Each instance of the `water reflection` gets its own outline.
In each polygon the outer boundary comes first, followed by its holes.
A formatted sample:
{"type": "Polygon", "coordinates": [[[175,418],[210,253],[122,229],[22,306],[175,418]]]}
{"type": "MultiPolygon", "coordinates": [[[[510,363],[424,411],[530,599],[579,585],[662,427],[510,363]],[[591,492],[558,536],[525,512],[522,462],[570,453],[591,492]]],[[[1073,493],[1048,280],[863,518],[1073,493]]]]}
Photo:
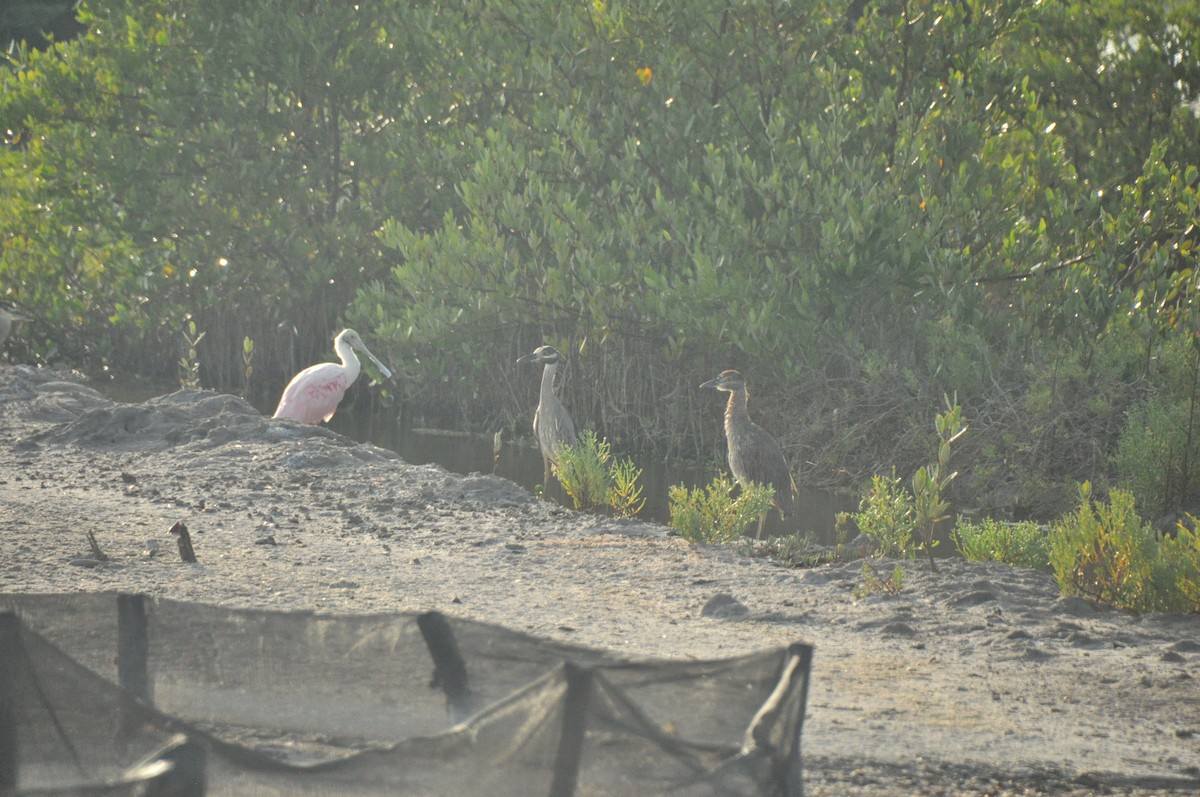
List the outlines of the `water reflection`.
{"type": "MultiPolygon", "coordinates": [[[[493,473],[516,483],[533,493],[543,479],[543,465],[540,454],[531,439],[524,441],[505,440],[498,460],[494,458],[492,437],[439,430],[404,428],[394,421],[375,414],[370,415],[339,411],[329,425],[331,429],[353,439],[368,442],[394,451],[411,464],[437,464],[457,474],[493,473]]],[[[826,491],[800,487],[793,515],[784,523],[773,510],[769,515],[763,532],[768,535],[810,534],[825,545],[835,543],[834,523],[837,512],[855,509],[857,505],[847,497],[826,491]]],[[[708,469],[637,460],[636,465],[644,470],[641,481],[646,502],[639,518],[665,524],[670,521],[668,490],[671,485],[684,484],[691,488],[709,483],[716,474],[708,469]]]]}

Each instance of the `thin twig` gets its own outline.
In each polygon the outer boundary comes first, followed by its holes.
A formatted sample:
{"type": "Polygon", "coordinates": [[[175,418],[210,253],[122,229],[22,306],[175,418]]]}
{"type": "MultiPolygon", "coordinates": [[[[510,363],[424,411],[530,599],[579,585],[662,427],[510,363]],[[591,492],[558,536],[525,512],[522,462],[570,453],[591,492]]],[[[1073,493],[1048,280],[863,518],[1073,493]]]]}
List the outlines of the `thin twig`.
{"type": "Polygon", "coordinates": [[[110,561],[110,557],[102,551],[100,547],[93,531],[89,530],[86,534],[91,550],[93,558],[98,561],[110,561]]]}

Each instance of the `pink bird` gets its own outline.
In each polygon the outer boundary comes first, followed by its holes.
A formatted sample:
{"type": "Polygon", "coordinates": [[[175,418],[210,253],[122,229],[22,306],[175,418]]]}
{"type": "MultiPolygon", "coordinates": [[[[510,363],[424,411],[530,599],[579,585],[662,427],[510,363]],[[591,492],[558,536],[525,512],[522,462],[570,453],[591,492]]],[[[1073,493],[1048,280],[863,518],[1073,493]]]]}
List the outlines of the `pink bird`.
{"type": "Polygon", "coordinates": [[[360,374],[361,364],[353,350],[357,349],[366,355],[378,368],[385,378],[390,378],[392,374],[366,347],[358,333],[351,329],[345,329],[334,338],[334,349],[340,359],[340,364],[327,362],[311,366],[298,373],[289,383],[285,389],[273,417],[293,419],[303,423],[315,424],[323,420],[327,422],[333,417],[344,393],[360,374]]]}

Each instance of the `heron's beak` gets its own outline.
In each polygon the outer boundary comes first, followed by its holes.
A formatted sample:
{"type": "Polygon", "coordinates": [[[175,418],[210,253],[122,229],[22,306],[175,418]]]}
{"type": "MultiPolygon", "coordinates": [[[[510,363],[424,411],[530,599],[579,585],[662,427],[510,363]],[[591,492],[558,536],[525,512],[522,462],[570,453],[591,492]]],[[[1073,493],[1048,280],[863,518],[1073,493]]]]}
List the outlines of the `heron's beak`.
{"type": "Polygon", "coordinates": [[[519,358],[515,362],[515,364],[519,364],[531,362],[540,362],[540,356],[537,352],[525,355],[519,358]]]}
{"type": "Polygon", "coordinates": [[[721,381],[719,377],[708,381],[700,385],[699,389],[711,388],[715,388],[721,381]]]}
{"type": "Polygon", "coordinates": [[[392,372],[377,358],[364,346],[361,346],[360,349],[375,365],[386,380],[392,378],[392,372]]]}

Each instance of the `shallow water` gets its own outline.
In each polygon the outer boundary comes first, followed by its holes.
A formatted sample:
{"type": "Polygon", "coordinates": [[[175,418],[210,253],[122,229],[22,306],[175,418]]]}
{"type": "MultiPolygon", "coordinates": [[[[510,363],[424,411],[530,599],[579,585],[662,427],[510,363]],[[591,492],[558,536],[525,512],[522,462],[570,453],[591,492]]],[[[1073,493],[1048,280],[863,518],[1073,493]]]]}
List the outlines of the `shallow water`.
{"type": "MultiPolygon", "coordinates": [[[[394,451],[411,464],[436,464],[457,474],[491,473],[513,481],[532,493],[540,491],[544,465],[532,439],[503,440],[499,459],[493,456],[493,437],[445,430],[404,427],[391,412],[360,412],[351,404],[340,409],[329,425],[331,429],[359,442],[367,442],[394,451]]],[[[837,541],[834,526],[837,512],[856,510],[857,502],[848,496],[800,485],[795,511],[786,521],[781,521],[777,512],[770,512],[763,530],[764,536],[809,535],[822,544],[831,545],[837,541]]],[[[716,474],[713,470],[699,467],[634,458],[643,472],[640,481],[646,503],[638,517],[666,525],[670,520],[668,494],[669,486],[683,483],[690,488],[709,483],[716,474]]],[[[135,403],[172,392],[176,387],[139,383],[128,379],[92,385],[111,400],[126,403],[135,403]]],[[[550,493],[568,506],[570,502],[556,486],[550,493]]],[[[256,402],[260,411],[269,416],[274,409],[256,402]]],[[[625,456],[616,450],[614,456],[625,456]]]]}
{"type": "MultiPolygon", "coordinates": [[[[330,423],[330,428],[360,442],[368,442],[394,451],[411,464],[435,463],[458,474],[493,473],[517,483],[532,493],[539,489],[544,472],[542,458],[531,440],[504,440],[498,460],[493,454],[494,444],[492,437],[436,429],[404,428],[394,421],[380,416],[360,417],[352,412],[339,412],[330,423]]],[[[835,517],[838,512],[856,509],[856,503],[846,497],[827,491],[800,487],[796,510],[784,523],[773,510],[769,515],[762,534],[773,536],[808,533],[823,544],[832,544],[837,541],[834,529],[835,517]]],[[[638,517],[664,524],[670,522],[668,491],[671,485],[684,484],[691,488],[709,483],[716,474],[708,469],[634,458],[643,472],[640,481],[646,503],[638,517]]],[[[559,495],[556,486],[551,495],[559,495]]]]}

